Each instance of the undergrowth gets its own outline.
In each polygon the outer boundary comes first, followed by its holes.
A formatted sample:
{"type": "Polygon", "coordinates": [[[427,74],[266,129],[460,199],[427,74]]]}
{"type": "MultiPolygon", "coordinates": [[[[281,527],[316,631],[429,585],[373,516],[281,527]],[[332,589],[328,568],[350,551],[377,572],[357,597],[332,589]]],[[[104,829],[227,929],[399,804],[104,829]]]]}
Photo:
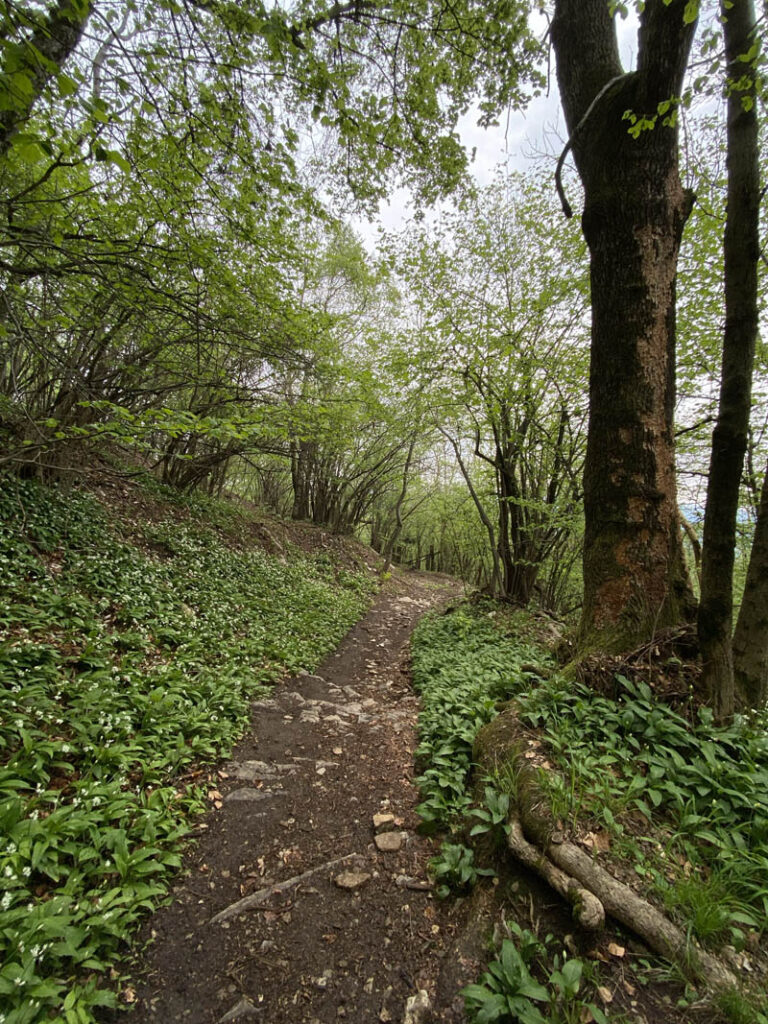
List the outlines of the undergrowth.
{"type": "MultiPolygon", "coordinates": [[[[559,944],[551,933],[541,937],[513,923],[506,926],[509,937],[502,940],[498,959],[491,962],[477,984],[468,985],[463,991],[467,1008],[476,1024],[488,1024],[518,1021],[522,1024],[608,1024],[609,1019],[605,1012],[592,1001],[586,1001],[584,997],[588,988],[595,988],[599,979],[598,969],[592,961],[569,957],[567,952],[558,949],[559,944]]],[[[610,1020],[618,1024],[620,1017],[613,1015],[610,1020]]]]}
{"type": "MultiPolygon", "coordinates": [[[[515,774],[502,769],[486,788],[483,806],[473,809],[469,785],[473,741],[480,727],[493,718],[499,701],[514,697],[517,715],[524,725],[537,731],[553,769],[542,773],[541,781],[550,796],[553,814],[576,836],[602,831],[610,837],[610,857],[624,860],[640,877],[640,882],[697,941],[720,948],[727,941],[739,951],[747,970],[760,971],[764,966],[755,958],[768,918],[768,717],[764,714],[738,719],[728,727],[717,727],[706,708],[695,713],[693,724],[656,699],[649,685],[618,677],[619,698],[601,697],[585,685],[554,674],[547,680],[535,679],[521,667],[527,663],[545,664],[547,656],[524,638],[526,626],[516,638],[514,621],[494,613],[491,603],[460,608],[449,615],[424,619],[413,638],[414,679],[423,699],[418,756],[424,825],[452,832],[431,868],[442,892],[465,889],[482,873],[475,864],[473,851],[455,839],[475,821],[471,834],[501,828],[506,804],[515,794],[515,774]]],[[[576,1007],[571,1019],[552,985],[544,992],[542,968],[527,995],[512,989],[519,983],[527,986],[527,962],[507,950],[466,997],[477,1021],[600,1020],[594,1006],[576,1007]]],[[[764,1009],[746,991],[721,1007],[732,1021],[768,1024],[764,1009]]]]}
{"type": "MultiPolygon", "coordinates": [[[[474,851],[458,840],[469,830],[470,835],[503,830],[510,798],[494,784],[486,785],[483,806],[472,807],[471,779],[473,742],[480,728],[494,717],[503,702],[530,692],[539,679],[530,664],[541,666],[552,661],[542,647],[525,637],[523,612],[512,615],[489,601],[463,606],[445,615],[427,615],[416,628],[412,641],[412,673],[415,687],[422,697],[417,762],[422,800],[418,808],[424,830],[450,833],[430,865],[438,896],[465,892],[483,875],[495,875],[493,870],[476,866],[474,851]]],[[[512,922],[498,956],[478,982],[463,991],[468,1011],[477,1024],[519,1021],[525,1024],[590,1020],[601,1023],[608,1020],[594,1002],[582,998],[584,991],[593,989],[597,978],[595,965],[567,955],[550,934],[542,939],[512,922]]]]}
{"type": "Polygon", "coordinates": [[[582,684],[553,682],[521,702],[520,720],[543,731],[550,754],[562,769],[567,769],[572,796],[551,789],[557,812],[573,824],[594,822],[611,833],[616,849],[631,853],[635,871],[643,876],[700,941],[717,945],[727,940],[743,948],[746,930],[762,933],[768,920],[768,737],[765,714],[739,719],[727,727],[715,726],[709,709],[700,708],[692,724],[654,698],[649,685],[617,677],[622,691],[617,701],[597,696],[582,684]],[[652,822],[653,835],[642,837],[652,822]]]}
{"type": "Polygon", "coordinates": [[[472,763],[472,745],[479,729],[496,715],[499,702],[530,686],[531,673],[527,667],[533,661],[542,662],[543,651],[530,642],[510,634],[506,627],[506,617],[496,611],[497,606],[491,601],[463,606],[447,615],[427,615],[417,627],[412,638],[412,674],[415,687],[422,697],[422,710],[419,720],[419,745],[416,754],[422,800],[418,808],[425,829],[460,829],[472,802],[468,781],[472,763]]]}
{"type": "Polygon", "coordinates": [[[118,961],[119,949],[141,916],[163,899],[190,815],[202,808],[206,794],[184,784],[183,773],[195,762],[225,756],[245,726],[252,699],[287,671],[314,666],[362,613],[374,585],[365,577],[335,568],[328,560],[295,556],[287,563],[254,549],[231,547],[211,524],[231,525],[232,516],[223,505],[195,503],[195,515],[130,526],[140,534],[130,541],[119,537],[119,526],[89,494],[57,491],[9,477],[0,479],[0,923],[0,1020],[7,1024],[29,1024],[54,1018],[72,1024],[92,1021],[92,1007],[115,1004],[116,994],[103,986],[103,973],[118,961]]]}

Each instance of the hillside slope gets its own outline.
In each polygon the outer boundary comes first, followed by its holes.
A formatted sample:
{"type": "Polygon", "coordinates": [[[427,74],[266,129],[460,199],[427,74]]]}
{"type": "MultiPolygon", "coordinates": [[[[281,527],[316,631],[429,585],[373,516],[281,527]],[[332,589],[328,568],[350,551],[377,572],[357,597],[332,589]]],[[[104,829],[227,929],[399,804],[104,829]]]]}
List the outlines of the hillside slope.
{"type": "Polygon", "coordinates": [[[365,610],[376,585],[361,547],[306,528],[277,534],[245,508],[130,485],[66,491],[4,476],[0,488],[0,835],[0,872],[4,890],[0,906],[0,1000],[7,1024],[31,1024],[57,1010],[67,1022],[91,1020],[91,1006],[112,1004],[113,994],[97,986],[140,917],[164,897],[189,818],[207,802],[205,790],[194,785],[196,763],[226,756],[246,724],[252,699],[288,672],[314,668],[365,610]]]}

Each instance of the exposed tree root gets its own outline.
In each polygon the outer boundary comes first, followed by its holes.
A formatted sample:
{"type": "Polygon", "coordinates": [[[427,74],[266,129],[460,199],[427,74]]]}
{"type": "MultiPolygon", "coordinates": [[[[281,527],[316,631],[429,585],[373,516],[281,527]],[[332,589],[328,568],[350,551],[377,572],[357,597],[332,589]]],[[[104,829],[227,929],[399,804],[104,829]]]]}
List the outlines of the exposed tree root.
{"type": "Polygon", "coordinates": [[[603,906],[593,893],[584,887],[558,867],[537,847],[528,842],[525,838],[519,820],[510,817],[507,845],[514,856],[527,867],[539,874],[552,888],[572,904],[575,917],[581,926],[590,930],[599,930],[604,926],[605,918],[603,906]]]}
{"type": "Polygon", "coordinates": [[[530,737],[514,716],[514,709],[510,708],[482,730],[475,744],[475,758],[484,768],[498,767],[503,759],[511,765],[517,784],[516,806],[509,817],[508,849],[520,862],[537,873],[556,891],[574,905],[574,916],[585,928],[600,928],[606,913],[635,933],[653,950],[678,965],[686,977],[715,991],[738,988],[738,978],[720,960],[692,944],[683,931],[627,885],[617,880],[580,847],[566,840],[562,829],[552,817],[549,801],[540,784],[540,773],[546,768],[532,764],[530,737]],[[506,748],[506,758],[502,758],[502,747],[506,748]]]}
{"type": "Polygon", "coordinates": [[[687,977],[694,981],[706,984],[710,989],[727,990],[738,986],[737,978],[721,961],[693,945],[682,931],[649,903],[636,894],[630,887],[616,879],[576,845],[568,842],[553,843],[547,849],[547,856],[556,864],[575,878],[598,898],[608,914],[637,934],[649,947],[678,965],[687,977]]]}
{"type": "Polygon", "coordinates": [[[220,923],[238,915],[249,909],[261,907],[271,897],[287,890],[307,880],[320,872],[340,865],[350,860],[360,858],[359,854],[353,853],[324,863],[316,867],[278,883],[272,884],[237,901],[218,913],[210,920],[210,924],[220,923]]]}

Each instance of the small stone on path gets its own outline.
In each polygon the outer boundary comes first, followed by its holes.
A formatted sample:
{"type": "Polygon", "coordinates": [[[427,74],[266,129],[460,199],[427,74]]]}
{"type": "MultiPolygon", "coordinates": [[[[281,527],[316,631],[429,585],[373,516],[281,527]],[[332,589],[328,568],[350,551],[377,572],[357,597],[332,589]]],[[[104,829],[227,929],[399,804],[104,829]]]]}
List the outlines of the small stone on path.
{"type": "Polygon", "coordinates": [[[243,801],[249,801],[256,802],[285,794],[281,792],[260,790],[247,788],[241,788],[231,792],[224,797],[224,802],[243,801]]]}
{"type": "Polygon", "coordinates": [[[284,764],[271,764],[261,761],[247,761],[234,765],[234,774],[237,779],[251,782],[271,780],[281,773],[291,773],[296,770],[294,765],[284,764]]]}
{"type": "Polygon", "coordinates": [[[219,1024],[228,1024],[231,1022],[257,1016],[259,1012],[255,1005],[248,999],[244,997],[223,1016],[219,1020],[219,1024]]]}
{"type": "Polygon", "coordinates": [[[409,997],[406,1003],[405,1014],[403,1020],[403,1024],[423,1024],[427,1020],[431,1010],[431,1005],[429,996],[426,990],[421,989],[415,996],[409,997]]]}
{"type": "Polygon", "coordinates": [[[387,831],[393,827],[395,822],[395,818],[394,814],[388,813],[375,813],[372,818],[374,828],[377,833],[387,831]]]}
{"type": "Polygon", "coordinates": [[[431,882],[411,876],[401,874],[396,876],[395,883],[399,888],[404,888],[415,891],[430,891],[432,888],[431,882]]]}
{"type": "Polygon", "coordinates": [[[401,849],[403,840],[400,832],[383,832],[374,837],[375,844],[378,850],[382,852],[395,852],[401,849]]]}
{"type": "Polygon", "coordinates": [[[369,873],[358,871],[349,871],[340,874],[334,878],[334,882],[338,888],[354,891],[362,887],[372,877],[369,873]]]}

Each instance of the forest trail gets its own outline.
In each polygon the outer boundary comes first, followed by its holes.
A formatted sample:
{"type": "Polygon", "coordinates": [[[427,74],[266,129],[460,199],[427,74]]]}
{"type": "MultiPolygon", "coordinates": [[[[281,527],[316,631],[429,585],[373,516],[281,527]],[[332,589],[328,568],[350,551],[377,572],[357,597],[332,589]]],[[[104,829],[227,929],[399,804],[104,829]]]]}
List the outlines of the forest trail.
{"type": "Polygon", "coordinates": [[[437,844],[416,833],[418,793],[413,783],[418,700],[409,686],[406,649],[413,627],[424,612],[458,594],[458,585],[446,578],[414,574],[391,579],[368,613],[313,675],[290,677],[253,707],[251,729],[211,780],[211,809],[185,859],[186,872],[173,891],[173,902],[150,918],[138,940],[154,940],[129,970],[135,980],[122,995],[136,1006],[130,1021],[199,1024],[259,1021],[269,1024],[314,1024],[422,1021],[423,989],[433,1001],[437,977],[456,928],[454,911],[434,900],[425,871],[437,844]],[[379,826],[392,830],[375,835],[373,815],[392,815],[379,826]]]}

